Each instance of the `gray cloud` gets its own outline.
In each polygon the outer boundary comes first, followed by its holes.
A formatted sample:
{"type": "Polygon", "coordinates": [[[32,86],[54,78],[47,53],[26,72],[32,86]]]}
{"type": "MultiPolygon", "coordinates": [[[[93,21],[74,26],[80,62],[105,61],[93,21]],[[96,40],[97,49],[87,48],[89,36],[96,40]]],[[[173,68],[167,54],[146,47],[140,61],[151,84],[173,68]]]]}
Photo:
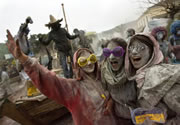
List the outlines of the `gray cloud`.
{"type": "MultiPolygon", "coordinates": [[[[53,15],[57,18],[62,18],[63,14],[61,6],[61,3],[64,3],[66,12],[67,19],[70,31],[71,31],[75,28],[79,28],[88,31],[94,31],[98,32],[110,29],[118,25],[138,18],[137,12],[138,4],[132,2],[132,0],[28,0],[30,1],[24,0],[0,0],[0,7],[0,42],[3,42],[6,38],[6,29],[9,29],[14,36],[17,32],[20,24],[24,22],[27,16],[31,16],[34,22],[32,25],[30,25],[31,34],[38,33],[46,33],[50,30],[43,25],[49,22],[49,14],[53,15]]],[[[61,25],[64,26],[64,21],[61,25]]]]}

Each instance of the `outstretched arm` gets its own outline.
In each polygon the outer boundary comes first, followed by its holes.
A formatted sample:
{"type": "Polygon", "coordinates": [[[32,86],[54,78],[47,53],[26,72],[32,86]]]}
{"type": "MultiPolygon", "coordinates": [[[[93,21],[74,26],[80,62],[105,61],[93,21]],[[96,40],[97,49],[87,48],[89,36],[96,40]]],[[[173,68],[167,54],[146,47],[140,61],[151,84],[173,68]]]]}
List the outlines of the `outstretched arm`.
{"type": "Polygon", "coordinates": [[[8,42],[6,43],[10,52],[12,53],[12,55],[22,63],[24,67],[24,69],[33,82],[33,83],[43,94],[59,103],[67,106],[67,102],[73,101],[74,93],[73,95],[73,90],[77,89],[76,88],[74,83],[75,80],[70,80],[57,77],[55,73],[50,71],[41,65],[36,61],[25,55],[21,50],[19,46],[18,41],[15,42],[14,39],[9,31],[10,30],[7,30],[7,34],[8,42]]]}
{"type": "Polygon", "coordinates": [[[42,34],[38,34],[39,41],[44,45],[49,45],[49,43],[53,40],[50,33],[47,35],[43,34],[42,36],[42,34]]]}

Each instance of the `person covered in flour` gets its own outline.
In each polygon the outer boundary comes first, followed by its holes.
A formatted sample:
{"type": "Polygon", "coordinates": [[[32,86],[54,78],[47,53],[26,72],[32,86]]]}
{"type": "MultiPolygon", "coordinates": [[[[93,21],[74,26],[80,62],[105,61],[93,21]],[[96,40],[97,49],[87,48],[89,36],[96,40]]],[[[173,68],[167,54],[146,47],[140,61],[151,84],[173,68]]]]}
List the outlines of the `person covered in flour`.
{"type": "Polygon", "coordinates": [[[178,21],[174,21],[171,25],[170,28],[171,36],[169,38],[169,43],[170,41],[169,47],[169,51],[173,53],[175,55],[174,58],[175,56],[173,63],[176,64],[180,64],[180,20],[176,20],[178,21]]]}
{"type": "Polygon", "coordinates": [[[180,116],[180,100],[179,102],[180,94],[180,65],[175,65],[162,63],[164,58],[162,53],[159,48],[159,44],[153,36],[145,34],[137,34],[131,38],[129,44],[127,48],[128,50],[126,53],[125,64],[125,68],[126,74],[129,80],[134,80],[137,84],[137,97],[138,97],[137,101],[139,105],[139,109],[132,111],[132,116],[135,116],[133,121],[137,124],[152,125],[160,124],[169,125],[179,125],[180,119],[179,114],[180,116]],[[141,117],[141,120],[137,119],[141,117]],[[143,123],[147,121],[149,123],[143,123]]]}
{"type": "Polygon", "coordinates": [[[173,58],[174,57],[175,57],[173,53],[170,53],[168,47],[169,49],[169,43],[166,39],[167,35],[167,29],[166,31],[165,27],[160,27],[162,26],[153,28],[152,32],[151,30],[151,35],[154,36],[154,37],[157,41],[159,43],[160,49],[162,52],[164,57],[164,61],[162,62],[167,63],[171,63],[171,61],[173,58]]]}
{"type": "Polygon", "coordinates": [[[112,39],[107,41],[107,42],[104,48],[103,49],[103,54],[105,58],[106,59],[102,62],[101,69],[101,75],[103,88],[106,90],[108,90],[112,98],[112,104],[111,104],[114,110],[115,115],[118,117],[118,123],[122,123],[125,125],[133,125],[133,123],[131,121],[130,108],[132,108],[132,109],[136,107],[136,85],[132,82],[127,79],[124,68],[124,63],[126,48],[127,44],[123,39],[119,38],[114,38],[112,39]]]}

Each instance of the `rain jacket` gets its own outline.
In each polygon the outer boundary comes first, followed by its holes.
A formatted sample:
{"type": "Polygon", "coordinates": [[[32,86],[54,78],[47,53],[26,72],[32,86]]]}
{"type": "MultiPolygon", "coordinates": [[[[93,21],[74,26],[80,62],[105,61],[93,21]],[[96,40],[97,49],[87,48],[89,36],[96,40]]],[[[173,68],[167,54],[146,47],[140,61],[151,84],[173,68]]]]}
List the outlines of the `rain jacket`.
{"type": "MultiPolygon", "coordinates": [[[[33,82],[36,87],[45,95],[51,99],[55,100],[57,103],[62,104],[71,112],[73,119],[75,125],[116,125],[115,119],[113,115],[110,113],[107,115],[104,114],[105,110],[105,106],[107,102],[109,97],[108,93],[104,91],[98,78],[93,78],[89,77],[86,73],[82,71],[80,67],[77,65],[78,51],[74,54],[74,65],[76,76],[77,79],[68,79],[57,77],[56,74],[48,70],[30,58],[23,64],[26,72],[29,76],[33,82]]],[[[98,76],[97,63],[96,63],[95,73],[97,77],[98,76]]]]}
{"type": "Polygon", "coordinates": [[[153,37],[149,35],[145,35],[143,36],[149,37],[151,41],[152,41],[154,46],[153,49],[153,53],[148,63],[141,68],[136,71],[134,70],[132,65],[130,62],[128,55],[128,50],[126,54],[125,66],[125,70],[129,79],[134,80],[137,82],[138,94],[138,101],[141,107],[150,108],[154,107],[158,107],[162,109],[165,113],[167,116],[167,120],[166,125],[178,125],[180,121],[179,117],[180,113],[180,100],[179,102],[180,94],[180,65],[173,65],[160,63],[163,61],[163,57],[162,53],[159,48],[159,45],[153,37]]]}

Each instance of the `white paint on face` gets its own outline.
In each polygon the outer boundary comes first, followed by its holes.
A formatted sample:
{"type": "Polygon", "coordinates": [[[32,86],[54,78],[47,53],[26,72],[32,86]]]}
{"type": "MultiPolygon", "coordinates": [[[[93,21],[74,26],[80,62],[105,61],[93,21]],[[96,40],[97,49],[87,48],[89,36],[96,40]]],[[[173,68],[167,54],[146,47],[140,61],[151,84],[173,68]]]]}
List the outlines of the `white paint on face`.
{"type": "Polygon", "coordinates": [[[158,41],[163,39],[164,35],[164,33],[162,32],[158,32],[156,35],[158,41]]]}
{"type": "Polygon", "coordinates": [[[150,48],[145,44],[137,40],[135,40],[129,47],[129,57],[131,62],[135,69],[138,69],[142,67],[146,64],[147,64],[149,60],[151,55],[150,52],[150,48]]]}
{"type": "MultiPolygon", "coordinates": [[[[107,61],[109,62],[109,63],[111,67],[112,71],[117,71],[121,70],[121,69],[123,66],[124,58],[122,57],[117,57],[112,54],[108,57],[107,61]]],[[[112,42],[108,44],[107,48],[111,50],[112,50],[118,46],[116,43],[112,42]]]]}
{"type": "MultiPolygon", "coordinates": [[[[87,65],[83,67],[82,68],[83,71],[89,74],[94,72],[95,68],[95,64],[92,64],[89,60],[87,64],[87,65]]],[[[80,57],[83,57],[88,58],[91,54],[89,52],[85,52],[81,54],[80,57]]]]}

